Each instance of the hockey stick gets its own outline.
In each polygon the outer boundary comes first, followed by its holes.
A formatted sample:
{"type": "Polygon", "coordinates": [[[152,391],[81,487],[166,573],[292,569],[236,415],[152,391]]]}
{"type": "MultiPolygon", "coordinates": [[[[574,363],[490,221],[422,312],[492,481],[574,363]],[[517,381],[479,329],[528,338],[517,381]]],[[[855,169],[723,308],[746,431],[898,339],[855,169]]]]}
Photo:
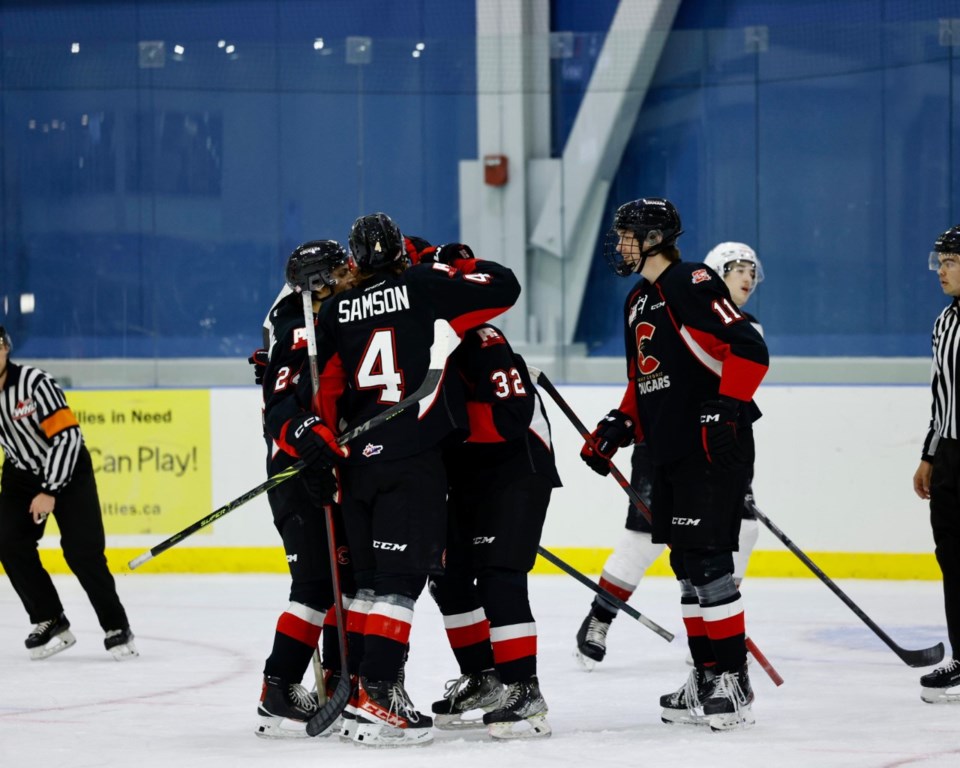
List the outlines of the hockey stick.
{"type": "MultiPolygon", "coordinates": [[[[314,717],[329,722],[314,733],[310,733],[310,723],[308,722],[307,731],[310,736],[318,735],[330,725],[343,710],[350,695],[350,685],[346,653],[347,641],[342,605],[342,598],[337,561],[333,513],[331,505],[323,505],[328,544],[329,567],[331,571],[333,602],[335,612],[341,671],[341,677],[333,696],[327,699],[319,647],[315,647],[312,654],[312,664],[318,697],[324,696],[324,700],[314,717]],[[329,708],[336,708],[336,713],[331,717],[324,713],[329,708]],[[340,688],[345,688],[346,701],[341,705],[337,702],[344,695],[340,688]]],[[[312,409],[318,411],[320,391],[317,358],[316,335],[314,331],[313,306],[313,293],[309,289],[301,292],[305,332],[307,340],[308,364],[311,380],[311,389],[313,398],[312,409]]]]}
{"type": "MultiPolygon", "coordinates": [[[[593,436],[569,405],[556,389],[544,372],[529,365],[528,370],[532,379],[547,392],[588,444],[595,447],[595,442],[593,436]]],[[[613,463],[609,461],[611,473],[625,491],[634,505],[641,513],[648,522],[652,522],[651,513],[648,506],[644,503],[636,491],[613,463]]],[[[757,660],[776,686],[782,685],[783,679],[750,638],[746,636],[745,640],[747,649],[757,660]]]]}
{"type": "MultiPolygon", "coordinates": [[[[421,413],[433,404],[442,382],[447,357],[456,345],[450,343],[457,337],[449,323],[438,318],[434,324],[434,343],[430,351],[429,369],[421,385],[410,395],[389,408],[338,437],[338,444],[343,445],[406,412],[415,405],[419,406],[421,413]]],[[[297,474],[306,464],[301,460],[272,476],[259,485],[180,531],[129,562],[128,567],[135,569],[225,515],[297,474]]]]}
{"type": "Polygon", "coordinates": [[[613,604],[636,620],[662,637],[669,642],[673,640],[675,635],[641,614],[640,612],[590,579],[585,575],[545,548],[538,546],[538,554],[613,604]]]}
{"type": "Polygon", "coordinates": [[[905,649],[897,644],[872,620],[790,539],[751,501],[751,507],[757,518],[839,598],[904,662],[911,667],[923,667],[938,664],[944,657],[945,651],[943,643],[927,648],[915,650],[905,649]]]}

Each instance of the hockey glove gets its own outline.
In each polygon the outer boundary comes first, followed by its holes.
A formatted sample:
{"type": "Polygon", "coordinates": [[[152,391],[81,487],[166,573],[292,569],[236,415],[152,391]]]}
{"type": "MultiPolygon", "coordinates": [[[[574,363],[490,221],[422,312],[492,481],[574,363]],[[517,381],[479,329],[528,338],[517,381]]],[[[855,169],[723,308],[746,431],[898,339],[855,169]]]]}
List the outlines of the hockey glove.
{"type": "Polygon", "coordinates": [[[254,377],[256,385],[262,385],[267,365],[269,361],[267,350],[263,349],[256,349],[248,359],[249,363],[254,366],[254,377]]]}
{"type": "Polygon", "coordinates": [[[280,443],[292,448],[296,456],[304,460],[308,467],[321,463],[329,469],[337,459],[347,456],[346,448],[342,448],[337,444],[335,436],[319,417],[311,413],[301,413],[291,419],[283,426],[280,443]]]}
{"type": "Polygon", "coordinates": [[[321,460],[320,462],[310,465],[301,472],[301,476],[311,499],[315,505],[321,507],[339,501],[340,493],[338,470],[332,462],[321,460]]]}
{"type": "Polygon", "coordinates": [[[629,445],[633,441],[635,436],[633,420],[625,412],[615,409],[609,412],[600,422],[592,434],[593,446],[589,441],[585,442],[580,454],[581,459],[592,469],[599,474],[605,476],[610,473],[609,462],[619,448],[629,445]]]}
{"type": "Polygon", "coordinates": [[[745,459],[740,448],[737,431],[737,422],[741,401],[722,397],[716,400],[705,401],[701,406],[700,415],[702,444],[708,461],[715,466],[722,469],[729,469],[744,463],[745,459]]]}
{"type": "Polygon", "coordinates": [[[460,243],[447,243],[437,247],[433,255],[434,261],[452,266],[456,266],[456,261],[467,260],[473,260],[475,257],[472,250],[468,245],[460,243]]]}

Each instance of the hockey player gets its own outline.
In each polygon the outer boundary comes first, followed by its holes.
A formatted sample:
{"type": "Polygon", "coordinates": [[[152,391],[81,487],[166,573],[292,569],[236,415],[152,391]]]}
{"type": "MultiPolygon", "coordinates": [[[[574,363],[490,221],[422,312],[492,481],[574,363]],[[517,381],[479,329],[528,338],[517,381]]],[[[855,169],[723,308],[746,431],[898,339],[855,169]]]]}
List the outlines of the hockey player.
{"type": "MultiPolygon", "coordinates": [[[[371,588],[373,596],[364,625],[364,646],[354,742],[370,746],[425,744],[433,739],[432,718],[417,711],[405,690],[402,669],[416,601],[429,574],[439,574],[446,533],[446,474],[442,457],[443,441],[465,436],[466,412],[462,394],[449,378],[430,407],[410,409],[354,441],[343,464],[344,514],[358,588],[371,588]]],[[[436,319],[448,321],[458,334],[507,310],[517,299],[521,287],[510,270],[491,262],[451,256],[450,262],[409,266],[402,233],[388,215],[377,213],[359,217],[350,231],[350,248],[359,268],[359,283],[323,306],[316,331],[320,371],[339,366],[346,374],[347,388],[340,399],[338,412],[349,429],[381,413],[417,388],[425,378],[436,319]]]]}
{"type": "MultiPolygon", "coordinates": [[[[623,601],[629,601],[644,574],[666,547],[661,543],[653,543],[651,526],[645,516],[631,503],[628,507],[625,531],[603,567],[600,582],[602,587],[623,601]]],[[[740,310],[764,277],[762,264],[751,247],[740,242],[723,242],[713,247],[703,262],[724,279],[734,302],[740,310]]],[[[606,651],[606,636],[619,608],[599,594],[595,599],[577,634],[577,658],[583,668],[589,671],[604,658],[606,651]]],[[[734,555],[734,583],[739,588],[759,532],[754,508],[752,488],[748,486],[743,506],[738,548],[734,555]]],[[[631,484],[649,509],[652,470],[646,446],[643,442],[635,444],[631,459],[631,484]]],[[[756,318],[746,312],[742,312],[762,336],[762,328],[756,318]]]]}
{"type": "Polygon", "coordinates": [[[11,362],[12,342],[4,327],[0,325],[0,447],[5,455],[0,490],[0,560],[34,627],[24,642],[32,660],[43,659],[70,648],[76,641],[56,589],[39,556],[37,544],[43,534],[48,516],[54,514],[60,530],[64,558],[87,594],[105,634],[104,647],[119,661],[139,656],[124,608],[119,598],[104,554],[105,535],[92,461],[77,420],[56,380],[40,369],[11,362]]]}
{"type": "Polygon", "coordinates": [[[461,676],[449,682],[443,699],[432,705],[438,728],[486,726],[491,737],[505,739],[549,735],[551,731],[537,676],[537,638],[535,621],[529,604],[527,575],[533,567],[552,489],[561,485],[555,466],[550,430],[544,406],[523,362],[498,328],[486,323],[468,331],[452,359],[466,387],[470,432],[468,440],[447,450],[449,523],[445,572],[431,579],[431,592],[438,603],[461,676]],[[475,709],[483,710],[482,718],[468,719],[463,716],[475,709]]]}
{"type": "Polygon", "coordinates": [[[935,320],[932,337],[932,416],[922,451],[922,458],[913,478],[914,492],[922,499],[928,499],[937,560],[942,572],[946,623],[952,656],[944,665],[921,677],[921,699],[929,703],[960,703],[960,410],[958,406],[958,368],[960,361],[960,224],[944,232],[936,241],[929,258],[930,269],[935,270],[944,293],[953,299],[935,320]]]}
{"type": "Polygon", "coordinates": [[[745,625],[741,598],[733,577],[733,551],[737,546],[742,506],[754,457],[752,424],[760,415],[752,397],[767,370],[769,356],[762,337],[734,304],[725,283],[703,264],[682,262],[675,242],[683,228],[674,204],[662,198],[643,198],[624,204],[617,210],[604,254],[617,275],[642,277],[624,304],[628,386],[619,408],[609,412],[593,432],[596,448],[585,442],[580,457],[598,473],[609,472],[608,461],[618,449],[639,440],[646,441],[653,469],[651,500],[653,519],[652,542],[671,545],[670,564],[681,585],[681,606],[694,668],[686,685],[660,698],[664,722],[708,723],[715,731],[743,727],[755,722],[751,709],[753,698],[746,662],[745,625]]]}
{"type": "MultiPolygon", "coordinates": [[[[257,735],[266,738],[306,737],[303,725],[291,728],[284,720],[302,724],[317,711],[318,699],[300,684],[318,643],[327,614],[332,615],[333,593],[323,506],[336,494],[336,481],[322,450],[313,445],[310,415],[302,416],[295,395],[298,378],[310,380],[302,291],[311,291],[314,314],[322,302],[353,283],[353,266],[342,244],[332,240],[308,241],[293,251],[286,264],[285,274],[288,291],[282,294],[268,316],[268,355],[261,376],[264,392],[264,427],[268,448],[267,475],[276,474],[303,458],[312,464],[298,475],[267,492],[276,528],[281,536],[291,577],[290,604],[278,619],[271,653],[265,663],[257,735]]],[[[339,671],[339,650],[335,626],[324,636],[324,658],[331,671],[339,671]]],[[[334,506],[338,548],[345,563],[348,559],[338,504],[334,506]]],[[[342,589],[348,595],[353,593],[350,568],[340,568],[342,589]]]]}

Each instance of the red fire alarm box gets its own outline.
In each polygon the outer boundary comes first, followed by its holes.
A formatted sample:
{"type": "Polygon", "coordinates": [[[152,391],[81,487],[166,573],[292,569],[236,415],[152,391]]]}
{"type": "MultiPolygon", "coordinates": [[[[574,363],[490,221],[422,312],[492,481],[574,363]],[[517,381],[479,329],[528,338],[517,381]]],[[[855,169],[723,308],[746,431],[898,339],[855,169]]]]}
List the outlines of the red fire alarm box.
{"type": "Polygon", "coordinates": [[[504,155],[484,155],[484,180],[487,185],[494,186],[505,186],[508,180],[508,158],[504,155]]]}

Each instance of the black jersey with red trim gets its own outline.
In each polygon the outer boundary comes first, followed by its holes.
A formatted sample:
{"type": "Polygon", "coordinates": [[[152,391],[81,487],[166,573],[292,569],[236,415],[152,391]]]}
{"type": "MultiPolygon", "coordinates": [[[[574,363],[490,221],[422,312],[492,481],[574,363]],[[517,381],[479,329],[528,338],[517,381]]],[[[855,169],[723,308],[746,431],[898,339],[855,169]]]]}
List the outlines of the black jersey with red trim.
{"type": "MultiPolygon", "coordinates": [[[[264,430],[270,451],[269,472],[276,473],[297,461],[296,451],[284,440],[284,427],[288,420],[310,407],[310,394],[308,389],[305,402],[299,401],[297,388],[300,378],[304,379],[308,388],[313,389],[309,370],[306,328],[301,293],[292,293],[280,298],[269,314],[265,327],[269,332],[270,357],[263,377],[264,430]]],[[[324,395],[318,406],[321,417],[326,416],[332,424],[336,422],[336,401],[344,389],[343,373],[332,364],[323,371],[320,390],[324,395]]],[[[318,319],[314,313],[313,322],[318,319]]]]}
{"type": "MultiPolygon", "coordinates": [[[[520,285],[510,269],[490,261],[460,260],[454,267],[439,263],[416,265],[396,274],[386,270],[327,301],[320,310],[317,333],[318,363],[322,373],[332,366],[342,368],[346,375],[346,388],[338,404],[342,431],[354,428],[402,400],[421,385],[428,369],[435,319],[445,319],[461,337],[466,330],[499,315],[514,304],[520,293],[520,285]]],[[[438,398],[422,414],[420,408],[412,408],[351,442],[348,463],[359,464],[407,457],[436,445],[456,431],[466,435],[467,419],[462,389],[456,376],[450,377],[448,368],[438,398]]]]}
{"type": "Polygon", "coordinates": [[[722,278],[702,263],[674,262],[652,284],[643,278],[625,300],[625,342],[629,383],[620,409],[636,418],[639,439],[646,440],[654,464],[663,464],[702,449],[699,416],[701,403],[723,395],[750,404],[740,409],[742,422],[749,425],[761,415],[752,398],[767,370],[769,359],[766,343],[746,315],[737,309],[722,278]]]}
{"type": "Polygon", "coordinates": [[[562,485],[556,469],[550,425],[543,403],[521,356],[515,353],[501,330],[489,323],[468,330],[451,359],[465,387],[470,434],[466,441],[450,448],[447,454],[449,472],[453,481],[480,484],[492,482],[505,483],[517,477],[540,473],[549,479],[554,488],[562,485]]]}

